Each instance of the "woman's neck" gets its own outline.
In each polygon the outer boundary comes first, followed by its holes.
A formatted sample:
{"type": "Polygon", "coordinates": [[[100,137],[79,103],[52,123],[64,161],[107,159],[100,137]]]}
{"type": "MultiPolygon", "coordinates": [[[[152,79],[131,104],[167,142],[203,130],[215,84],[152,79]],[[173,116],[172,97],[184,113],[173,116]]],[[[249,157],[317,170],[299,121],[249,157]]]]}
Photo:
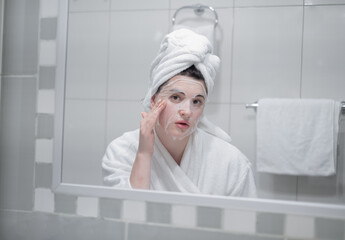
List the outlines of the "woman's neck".
{"type": "Polygon", "coordinates": [[[170,136],[165,133],[166,132],[156,131],[156,132],[159,139],[163,145],[167,150],[176,162],[179,166],[180,165],[184,152],[185,149],[189,139],[189,136],[184,137],[186,138],[180,139],[172,139],[174,138],[170,136]]]}

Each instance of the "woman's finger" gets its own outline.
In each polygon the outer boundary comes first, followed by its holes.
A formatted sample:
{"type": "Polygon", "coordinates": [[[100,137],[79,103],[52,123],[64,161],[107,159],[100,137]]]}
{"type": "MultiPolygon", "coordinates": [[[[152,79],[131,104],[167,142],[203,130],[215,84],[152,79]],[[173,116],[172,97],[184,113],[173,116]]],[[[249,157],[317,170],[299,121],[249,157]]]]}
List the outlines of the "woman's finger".
{"type": "Polygon", "coordinates": [[[156,122],[157,119],[160,114],[165,107],[166,105],[166,101],[162,100],[164,101],[162,101],[158,103],[154,107],[150,112],[154,122],[156,122]]]}
{"type": "Polygon", "coordinates": [[[145,118],[146,117],[148,113],[144,112],[141,112],[142,118],[145,118]]]}
{"type": "Polygon", "coordinates": [[[165,107],[166,106],[166,102],[161,100],[162,101],[158,101],[148,113],[144,112],[140,113],[142,114],[143,120],[141,121],[145,121],[142,123],[148,127],[148,128],[153,129],[153,128],[156,123],[158,117],[161,112],[165,107]]]}

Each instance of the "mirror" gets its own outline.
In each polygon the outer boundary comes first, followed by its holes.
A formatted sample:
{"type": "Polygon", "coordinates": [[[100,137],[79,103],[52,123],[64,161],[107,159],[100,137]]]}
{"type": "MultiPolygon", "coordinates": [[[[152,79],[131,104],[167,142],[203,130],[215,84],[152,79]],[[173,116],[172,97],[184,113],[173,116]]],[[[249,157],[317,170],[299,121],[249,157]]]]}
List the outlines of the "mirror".
{"type": "MultiPolygon", "coordinates": [[[[163,202],[193,204],[208,206],[226,207],[230,204],[234,207],[276,212],[287,211],[291,213],[310,214],[317,212],[322,215],[338,215],[345,214],[344,206],[345,200],[344,181],[344,123],[341,128],[338,169],[339,173],[335,176],[325,178],[319,177],[307,177],[279,176],[255,173],[259,195],[259,199],[245,199],[165,192],[118,189],[102,186],[102,176],[101,161],[106,148],[110,141],[125,132],[138,128],[141,117],[142,106],[140,100],[144,97],[149,79],[150,65],[156,54],[161,40],[171,27],[170,17],[174,11],[164,7],[154,11],[125,11],[113,1],[88,2],[61,0],[59,9],[56,97],[55,137],[53,182],[55,191],[72,194],[105,197],[111,197],[163,202]]],[[[258,100],[256,94],[242,89],[247,100],[232,101],[230,95],[239,94],[231,91],[238,83],[230,84],[229,78],[236,77],[237,72],[231,73],[227,66],[238,67],[237,63],[231,63],[239,53],[232,51],[233,20],[226,10],[219,9],[219,22],[216,32],[217,55],[222,59],[222,67],[217,79],[216,87],[206,112],[210,120],[228,132],[232,133],[234,144],[253,162],[255,158],[255,112],[244,107],[246,103],[258,100]],[[243,129],[237,131],[238,126],[243,129]],[[230,122],[234,127],[230,128],[230,122]]]]}

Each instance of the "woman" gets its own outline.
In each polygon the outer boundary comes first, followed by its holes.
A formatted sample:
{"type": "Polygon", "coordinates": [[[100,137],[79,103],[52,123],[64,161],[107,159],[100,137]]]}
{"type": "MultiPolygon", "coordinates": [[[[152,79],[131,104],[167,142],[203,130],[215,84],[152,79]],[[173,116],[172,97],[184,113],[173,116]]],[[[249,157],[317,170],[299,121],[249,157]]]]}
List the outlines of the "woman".
{"type": "Polygon", "coordinates": [[[208,121],[203,115],[204,108],[208,97],[213,88],[215,76],[220,62],[218,57],[212,54],[212,48],[206,37],[185,29],[181,29],[168,34],[162,41],[159,53],[152,65],[150,86],[143,103],[147,111],[142,113],[143,118],[140,125],[140,129],[126,133],[109,144],[104,157],[102,165],[106,175],[103,181],[108,185],[125,188],[147,189],[212,194],[216,195],[256,197],[256,190],[250,163],[244,155],[236,148],[230,144],[230,137],[223,131],[208,121]]]}

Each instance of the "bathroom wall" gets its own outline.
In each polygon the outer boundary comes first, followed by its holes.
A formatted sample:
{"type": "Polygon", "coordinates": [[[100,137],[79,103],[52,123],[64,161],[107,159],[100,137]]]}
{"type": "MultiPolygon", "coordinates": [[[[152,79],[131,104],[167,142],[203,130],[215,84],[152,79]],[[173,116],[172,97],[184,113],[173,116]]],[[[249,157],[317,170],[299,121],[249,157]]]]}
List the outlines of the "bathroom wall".
{"type": "MultiPolygon", "coordinates": [[[[23,0],[7,0],[5,6],[0,125],[0,239],[125,239],[297,239],[345,239],[345,219],[331,219],[315,216],[281,214],[224,208],[215,208],[186,205],[165,204],[121,199],[111,199],[55,194],[51,189],[54,110],[54,92],[56,56],[56,35],[58,0],[32,0],[29,5],[23,0]]],[[[345,1],[304,1],[298,0],[220,1],[200,1],[205,4],[212,4],[217,10],[220,20],[218,36],[223,49],[219,54],[223,60],[215,95],[211,100],[211,107],[207,110],[213,120],[231,134],[234,143],[254,162],[255,156],[255,112],[244,108],[245,103],[249,103],[263,97],[306,97],[344,99],[345,31],[345,1]]],[[[323,178],[293,178],[285,176],[277,177],[266,175],[256,175],[260,196],[273,198],[296,199],[296,187],[301,193],[298,200],[313,200],[338,203],[343,202],[344,168],[337,177],[323,178]]],[[[149,20],[158,28],[168,32],[170,17],[177,7],[195,3],[190,1],[167,0],[147,1],[129,1],[117,3],[119,19],[117,32],[141,33],[143,26],[135,22],[136,18],[149,20]]],[[[85,13],[104,4],[116,5],[109,1],[77,1],[71,1],[72,5],[85,13]]],[[[140,52],[138,59],[126,59],[130,63],[143,61],[154,55],[152,47],[133,49],[140,52]],[[145,55],[138,50],[151,51],[145,55]]],[[[136,106],[134,101],[115,99],[112,108],[118,108],[117,113],[136,106]]],[[[144,75],[145,65],[138,64],[135,70],[144,75]]],[[[119,37],[123,44],[134,40],[119,37]]],[[[133,70],[129,70],[129,79],[135,81],[131,76],[133,70]]],[[[345,154],[340,152],[342,163],[345,154]]],[[[89,103],[88,112],[93,109],[89,103]]],[[[120,85],[120,89],[130,87],[120,85]]],[[[82,108],[77,108],[82,115],[82,108]]]]}

